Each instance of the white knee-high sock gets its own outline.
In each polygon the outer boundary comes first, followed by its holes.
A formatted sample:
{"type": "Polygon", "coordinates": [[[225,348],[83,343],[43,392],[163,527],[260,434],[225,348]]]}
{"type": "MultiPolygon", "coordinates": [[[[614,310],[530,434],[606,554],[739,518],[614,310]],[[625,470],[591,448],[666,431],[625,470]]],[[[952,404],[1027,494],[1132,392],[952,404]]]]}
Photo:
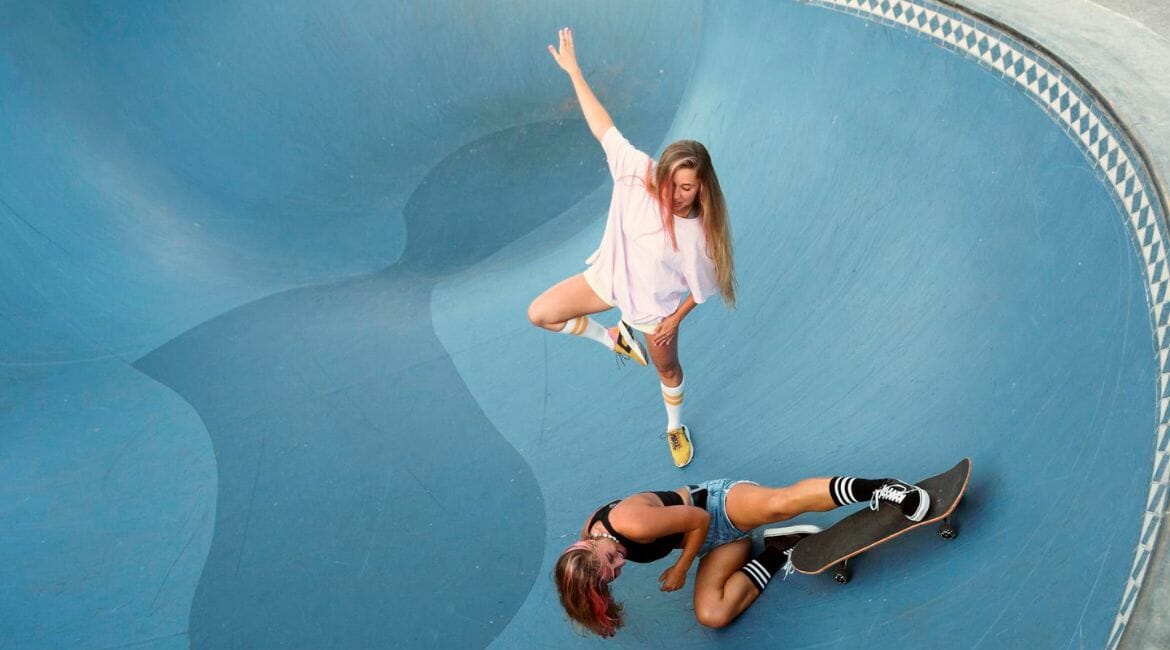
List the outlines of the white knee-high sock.
{"type": "Polygon", "coordinates": [[[561,332],[578,336],[582,336],[595,341],[603,345],[608,349],[613,350],[614,346],[613,340],[610,336],[608,330],[600,324],[586,316],[581,316],[567,321],[561,332]]]}
{"type": "Polygon", "coordinates": [[[684,399],[684,382],[680,382],[679,386],[671,387],[661,383],[661,388],[668,419],[667,426],[667,432],[682,426],[681,419],[682,406],[684,399]]]}

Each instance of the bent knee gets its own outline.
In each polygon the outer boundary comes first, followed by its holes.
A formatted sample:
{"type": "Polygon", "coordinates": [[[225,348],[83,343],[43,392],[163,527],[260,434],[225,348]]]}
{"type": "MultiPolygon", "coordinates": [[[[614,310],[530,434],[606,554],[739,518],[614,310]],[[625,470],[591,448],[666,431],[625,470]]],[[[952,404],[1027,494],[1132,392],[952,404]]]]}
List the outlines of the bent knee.
{"type": "Polygon", "coordinates": [[[535,326],[544,328],[548,328],[553,323],[547,311],[543,306],[539,298],[529,305],[527,313],[529,321],[535,326]]]}
{"type": "Polygon", "coordinates": [[[695,611],[697,620],[704,626],[715,629],[723,628],[731,624],[735,618],[735,615],[723,608],[716,606],[707,606],[703,607],[697,607],[695,611]]]}
{"type": "Polygon", "coordinates": [[[533,301],[529,306],[527,310],[527,316],[531,324],[538,327],[543,326],[543,316],[538,306],[537,301],[533,301]]]}

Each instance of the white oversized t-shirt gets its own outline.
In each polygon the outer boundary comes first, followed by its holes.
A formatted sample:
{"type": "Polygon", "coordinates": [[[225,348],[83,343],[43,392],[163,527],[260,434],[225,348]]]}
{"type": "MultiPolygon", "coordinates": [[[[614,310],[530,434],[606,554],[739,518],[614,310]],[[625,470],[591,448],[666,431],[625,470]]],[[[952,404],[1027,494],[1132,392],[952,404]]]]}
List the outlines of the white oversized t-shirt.
{"type": "Polygon", "coordinates": [[[605,230],[599,248],[585,261],[591,268],[592,283],[602,299],[618,307],[631,325],[653,325],[676,310],[689,290],[696,303],[702,303],[717,291],[715,267],[706,252],[706,240],[700,219],[673,217],[678,250],[673,249],[669,236],[663,226],[658,202],[646,189],[647,174],[652,174],[654,162],[648,155],[634,148],[614,126],[601,139],[614,182],[614,186],[605,230]]]}

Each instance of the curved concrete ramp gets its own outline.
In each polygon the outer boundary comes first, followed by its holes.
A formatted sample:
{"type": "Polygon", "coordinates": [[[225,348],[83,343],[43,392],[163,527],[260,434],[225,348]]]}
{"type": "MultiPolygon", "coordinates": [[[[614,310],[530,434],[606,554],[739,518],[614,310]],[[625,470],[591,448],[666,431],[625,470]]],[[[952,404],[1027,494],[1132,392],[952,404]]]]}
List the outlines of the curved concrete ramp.
{"type": "MultiPolygon", "coordinates": [[[[629,613],[619,646],[998,646],[1115,644],[1141,576],[1139,544],[1154,533],[1146,516],[1161,420],[1162,214],[1136,152],[1083,88],[1025,55],[1026,46],[1000,38],[982,52],[975,24],[937,6],[900,3],[886,15],[832,11],[832,2],[634,4],[315,3],[299,1],[236,6],[166,1],[151,6],[64,2],[0,8],[0,374],[0,519],[6,532],[0,572],[0,642],[20,647],[561,647],[591,644],[566,623],[547,575],[591,508],[628,493],[730,475],[775,484],[823,474],[928,476],[969,455],[975,472],[954,543],[920,533],[861,557],[848,587],[805,575],[778,582],[730,629],[710,631],[695,623],[689,592],[658,593],[658,566],[632,567],[615,587],[629,613]],[[581,121],[569,85],[543,49],[563,24],[573,25],[591,83],[631,141],[651,153],[684,136],[709,144],[732,212],[741,294],[737,311],[709,302],[687,319],[682,346],[697,459],[683,472],[672,468],[659,435],[663,419],[654,372],[615,364],[595,346],[538,331],[526,322],[525,305],[549,284],[576,272],[599,238],[610,187],[601,153],[581,121]]],[[[805,518],[826,525],[841,512],[805,518]]]]}

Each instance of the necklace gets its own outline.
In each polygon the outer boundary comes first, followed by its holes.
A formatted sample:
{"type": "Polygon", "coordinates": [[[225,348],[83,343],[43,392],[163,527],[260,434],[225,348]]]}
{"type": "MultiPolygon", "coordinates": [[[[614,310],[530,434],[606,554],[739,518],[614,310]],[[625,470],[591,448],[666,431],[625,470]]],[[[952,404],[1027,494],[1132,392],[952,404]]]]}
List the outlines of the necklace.
{"type": "Polygon", "coordinates": [[[620,545],[619,540],[614,536],[604,532],[600,533],[589,534],[591,539],[602,539],[602,538],[611,540],[616,543],[620,545]]]}

